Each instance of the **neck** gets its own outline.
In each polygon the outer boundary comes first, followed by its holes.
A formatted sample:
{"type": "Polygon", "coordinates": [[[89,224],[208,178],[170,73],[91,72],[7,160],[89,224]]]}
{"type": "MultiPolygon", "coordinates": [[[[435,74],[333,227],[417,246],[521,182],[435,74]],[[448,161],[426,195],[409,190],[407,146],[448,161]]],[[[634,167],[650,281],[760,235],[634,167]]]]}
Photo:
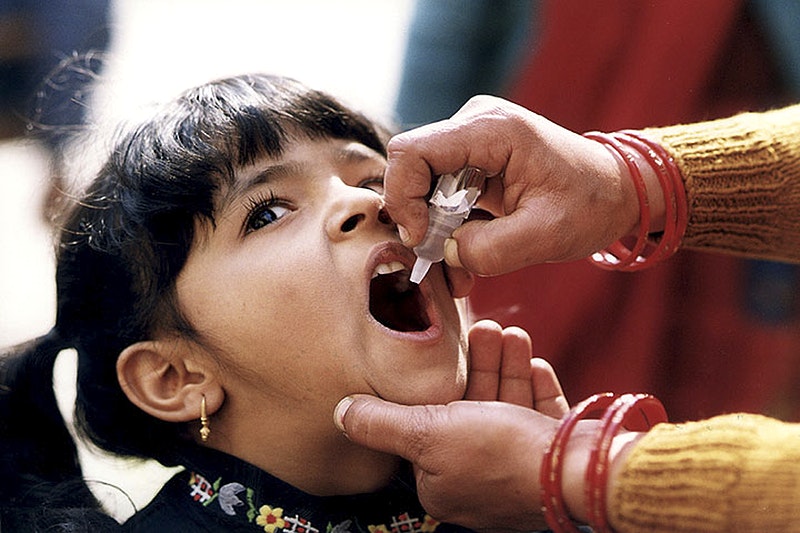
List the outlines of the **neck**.
{"type": "Polygon", "coordinates": [[[351,442],[334,427],[332,419],[324,423],[313,424],[307,420],[283,419],[279,422],[274,418],[259,424],[254,424],[251,412],[249,417],[219,417],[207,445],[244,460],[309,494],[320,496],[345,495],[373,492],[385,486],[398,471],[401,461],[399,457],[367,449],[351,442]],[[235,418],[248,420],[248,429],[238,424],[226,423],[235,418]]]}

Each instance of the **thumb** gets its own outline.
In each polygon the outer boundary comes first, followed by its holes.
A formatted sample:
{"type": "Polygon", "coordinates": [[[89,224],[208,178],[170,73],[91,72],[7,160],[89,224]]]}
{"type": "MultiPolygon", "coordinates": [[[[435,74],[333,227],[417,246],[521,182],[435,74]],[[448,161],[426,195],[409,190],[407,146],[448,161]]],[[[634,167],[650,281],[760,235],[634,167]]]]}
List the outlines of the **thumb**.
{"type": "Polygon", "coordinates": [[[519,213],[490,220],[472,220],[459,227],[445,244],[445,262],[450,265],[464,268],[480,276],[494,276],[504,274],[527,266],[533,262],[532,246],[519,213]]]}
{"type": "Polygon", "coordinates": [[[425,443],[433,441],[430,437],[435,427],[436,409],[443,406],[406,406],[393,403],[368,395],[354,395],[343,398],[337,405],[334,411],[334,423],[351,441],[375,450],[400,456],[415,463],[424,455],[425,443]]]}

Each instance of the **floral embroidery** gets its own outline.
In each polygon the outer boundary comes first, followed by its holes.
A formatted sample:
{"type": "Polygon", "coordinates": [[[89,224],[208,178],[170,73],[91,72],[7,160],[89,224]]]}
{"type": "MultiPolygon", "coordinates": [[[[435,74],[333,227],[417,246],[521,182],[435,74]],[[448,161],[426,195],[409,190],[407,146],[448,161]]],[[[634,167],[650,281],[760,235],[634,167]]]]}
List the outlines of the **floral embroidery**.
{"type": "Polygon", "coordinates": [[[236,516],[236,511],[234,507],[244,506],[244,502],[237,497],[238,493],[245,491],[245,487],[239,483],[234,482],[224,485],[218,490],[219,498],[219,504],[222,509],[228,516],[236,516]]]}
{"type": "Polygon", "coordinates": [[[367,526],[370,533],[433,533],[440,523],[426,514],[422,522],[418,519],[406,512],[396,517],[392,517],[391,527],[389,528],[384,524],[367,526]]]}
{"type": "Polygon", "coordinates": [[[213,487],[209,481],[201,475],[192,473],[189,483],[192,489],[191,495],[194,501],[205,504],[213,499],[216,495],[213,487]]]}
{"type": "Polygon", "coordinates": [[[421,531],[425,533],[430,533],[434,532],[437,528],[439,526],[440,522],[434,519],[429,515],[426,514],[424,517],[422,526],[421,531]]]}
{"type": "Polygon", "coordinates": [[[352,520],[346,520],[334,526],[329,522],[326,529],[326,533],[351,533],[350,528],[352,524],[352,520]]]}
{"type": "Polygon", "coordinates": [[[254,501],[254,491],[250,488],[246,488],[246,498],[248,510],[246,515],[248,522],[254,522],[257,513],[256,508],[254,501]]]}
{"type": "Polygon", "coordinates": [[[421,525],[418,519],[414,517],[412,517],[406,512],[393,519],[391,526],[391,533],[412,533],[420,530],[421,525]]]}
{"type": "Polygon", "coordinates": [[[285,525],[285,521],[282,517],[283,513],[283,508],[277,508],[273,509],[270,505],[263,505],[259,510],[259,515],[256,519],[256,523],[264,528],[264,531],[268,533],[274,533],[276,529],[282,529],[285,525]]]}
{"type": "Polygon", "coordinates": [[[319,533],[319,530],[313,527],[309,521],[296,515],[293,517],[288,517],[284,518],[285,523],[289,525],[289,527],[284,526],[284,532],[289,533],[319,533]]]}
{"type": "MultiPolygon", "coordinates": [[[[265,505],[258,507],[254,499],[255,492],[250,488],[236,482],[223,483],[220,477],[212,484],[202,475],[192,472],[188,483],[191,489],[189,494],[193,501],[207,508],[212,502],[217,501],[222,512],[229,516],[239,516],[249,522],[261,527],[265,533],[321,533],[308,519],[296,514],[292,516],[285,514],[284,508],[265,505]],[[242,514],[237,508],[243,507],[248,510],[242,514]]],[[[357,526],[354,530],[359,533],[434,533],[440,523],[427,514],[421,520],[407,512],[392,516],[389,524],[368,525],[368,532],[357,526]]],[[[350,533],[353,524],[352,520],[346,520],[334,526],[329,522],[323,533],[350,533]]]]}

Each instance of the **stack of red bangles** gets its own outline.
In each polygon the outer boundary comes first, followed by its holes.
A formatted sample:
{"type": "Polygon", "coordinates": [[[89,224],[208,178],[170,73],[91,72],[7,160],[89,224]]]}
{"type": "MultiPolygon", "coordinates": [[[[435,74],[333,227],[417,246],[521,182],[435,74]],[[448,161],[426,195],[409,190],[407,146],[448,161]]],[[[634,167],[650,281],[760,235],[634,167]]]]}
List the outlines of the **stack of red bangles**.
{"type": "Polygon", "coordinates": [[[563,499],[563,491],[561,481],[563,465],[563,455],[572,431],[577,423],[595,413],[601,413],[597,440],[591,452],[585,476],[585,494],[588,512],[588,522],[595,533],[609,533],[613,531],[607,521],[606,503],[609,466],[609,452],[613,439],[623,429],[630,431],[645,431],[657,423],[668,421],[662,402],[649,394],[624,394],[620,396],[609,393],[593,395],[579,403],[565,415],[549,447],[543,456],[540,477],[544,517],[553,533],[571,533],[579,531],[570,518],[563,499]]]}
{"type": "Polygon", "coordinates": [[[620,241],[615,242],[606,249],[591,255],[590,260],[602,268],[619,271],[634,271],[649,267],[670,257],[676,252],[684,235],[688,221],[688,208],[683,180],[673,158],[659,145],[632,129],[613,133],[587,132],[584,136],[602,143],[620,160],[627,166],[635,186],[640,208],[640,219],[636,241],[631,249],[620,241]],[[639,152],[653,169],[658,177],[665,203],[665,227],[657,242],[651,241],[650,228],[650,208],[645,183],[638,165],[638,161],[631,151],[639,152]]]}

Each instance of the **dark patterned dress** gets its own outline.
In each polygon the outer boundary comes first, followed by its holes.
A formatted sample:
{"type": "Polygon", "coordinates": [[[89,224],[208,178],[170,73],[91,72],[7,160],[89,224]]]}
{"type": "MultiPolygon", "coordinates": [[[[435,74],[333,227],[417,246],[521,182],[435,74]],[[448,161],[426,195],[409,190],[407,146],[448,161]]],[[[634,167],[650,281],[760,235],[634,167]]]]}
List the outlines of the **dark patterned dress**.
{"type": "Polygon", "coordinates": [[[239,459],[217,451],[202,449],[188,461],[185,469],[171,478],[148,505],[129,519],[122,527],[127,531],[197,531],[289,533],[459,533],[471,530],[436,521],[425,512],[418,501],[412,475],[399,476],[379,492],[347,496],[318,497],[308,494],[239,459]]]}

